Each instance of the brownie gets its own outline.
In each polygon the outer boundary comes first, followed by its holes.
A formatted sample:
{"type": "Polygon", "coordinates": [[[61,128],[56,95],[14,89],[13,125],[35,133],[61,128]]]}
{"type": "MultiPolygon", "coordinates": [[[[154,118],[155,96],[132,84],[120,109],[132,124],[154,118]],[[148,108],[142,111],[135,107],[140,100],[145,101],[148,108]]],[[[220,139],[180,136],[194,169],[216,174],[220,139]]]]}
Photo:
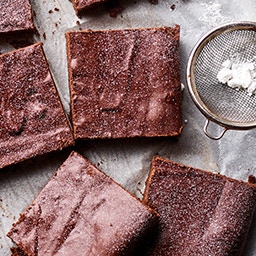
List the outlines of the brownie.
{"type": "Polygon", "coordinates": [[[73,5],[77,15],[79,16],[83,14],[84,14],[85,11],[92,8],[105,2],[109,0],[72,0],[73,5]]]}
{"type": "Polygon", "coordinates": [[[133,196],[109,177],[76,152],[72,152],[68,158],[56,172],[47,184],[28,208],[21,215],[19,219],[13,226],[8,235],[17,245],[18,247],[28,255],[98,255],[105,256],[132,255],[132,248],[142,239],[144,234],[156,224],[158,220],[158,214],[133,196]]]}
{"type": "Polygon", "coordinates": [[[0,55],[0,93],[1,103],[0,126],[0,168],[22,161],[29,158],[63,148],[73,144],[74,142],[73,136],[62,105],[51,75],[43,50],[41,42],[6,54],[0,55]]]}
{"type": "Polygon", "coordinates": [[[179,53],[179,26],[172,27],[116,30],[104,31],[78,31],[66,33],[70,91],[71,95],[71,103],[72,121],[74,129],[74,135],[76,139],[98,138],[117,138],[140,137],[173,136],[180,135],[182,128],[182,115],[181,106],[182,96],[180,80],[179,53]]]}
{"type": "Polygon", "coordinates": [[[242,255],[242,251],[255,209],[256,203],[256,186],[245,182],[236,180],[220,175],[181,165],[155,156],[152,163],[152,168],[146,184],[146,188],[143,201],[160,213],[160,222],[155,242],[151,249],[147,255],[190,256],[203,256],[208,255],[215,256],[235,256],[242,255]]]}
{"type": "Polygon", "coordinates": [[[0,34],[7,33],[26,31],[33,31],[34,29],[33,19],[32,14],[32,10],[31,5],[29,0],[3,0],[5,1],[0,1],[0,34]]]}

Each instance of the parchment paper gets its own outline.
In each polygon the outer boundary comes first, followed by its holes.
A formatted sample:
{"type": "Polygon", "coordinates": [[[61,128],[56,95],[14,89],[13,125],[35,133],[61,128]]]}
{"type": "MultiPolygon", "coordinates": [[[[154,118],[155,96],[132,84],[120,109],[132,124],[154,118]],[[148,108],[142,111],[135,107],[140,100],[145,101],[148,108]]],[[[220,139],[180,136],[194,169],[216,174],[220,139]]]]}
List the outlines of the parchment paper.
{"type": "MultiPolygon", "coordinates": [[[[185,72],[189,54],[196,42],[209,30],[224,23],[232,21],[256,21],[256,0],[159,0],[158,5],[151,5],[147,0],[129,1],[124,1],[122,13],[112,19],[104,9],[90,11],[80,19],[76,15],[70,0],[31,0],[35,15],[35,24],[39,33],[33,35],[30,40],[43,42],[46,55],[66,111],[69,112],[69,100],[68,79],[66,59],[66,50],[65,31],[80,29],[109,29],[141,27],[171,26],[176,23],[181,25],[181,81],[186,86],[185,72]]],[[[194,167],[223,174],[238,179],[246,180],[249,174],[256,174],[256,129],[247,131],[228,131],[220,141],[212,141],[204,135],[203,130],[205,119],[194,105],[185,86],[183,97],[183,113],[184,127],[182,135],[177,141],[171,138],[145,139],[117,140],[85,141],[77,143],[75,149],[82,154],[135,195],[141,198],[148,173],[152,156],[157,154],[165,158],[194,167]]],[[[20,214],[31,202],[46,183],[53,173],[69,154],[72,149],[67,149],[61,152],[57,152],[33,159],[0,171],[0,256],[10,255],[11,240],[5,236],[10,228],[12,223],[16,221],[20,214]]],[[[244,256],[256,256],[256,218],[255,216],[246,246],[244,256]]],[[[0,38],[0,52],[7,52],[13,49],[12,37],[0,38]]],[[[220,128],[213,126],[214,131],[218,133],[220,128]]]]}

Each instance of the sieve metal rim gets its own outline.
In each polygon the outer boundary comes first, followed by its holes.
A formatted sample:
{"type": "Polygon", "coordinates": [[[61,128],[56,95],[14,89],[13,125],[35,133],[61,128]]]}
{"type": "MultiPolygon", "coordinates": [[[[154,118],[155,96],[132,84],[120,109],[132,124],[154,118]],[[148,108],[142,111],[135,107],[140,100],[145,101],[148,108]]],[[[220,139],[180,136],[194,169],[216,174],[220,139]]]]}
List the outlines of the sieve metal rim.
{"type": "MultiPolygon", "coordinates": [[[[192,50],[189,57],[187,67],[187,74],[186,76],[187,80],[187,84],[188,90],[193,101],[197,107],[206,118],[208,118],[207,122],[211,121],[218,124],[226,129],[235,129],[240,130],[250,129],[256,127],[256,122],[247,123],[237,122],[226,120],[211,112],[204,103],[201,99],[198,93],[196,88],[195,77],[195,66],[197,59],[203,48],[205,46],[214,38],[223,33],[235,30],[251,30],[256,31],[256,22],[248,21],[241,21],[237,22],[233,22],[224,24],[215,28],[211,30],[202,37],[196,44],[192,50]]],[[[209,134],[205,134],[209,137],[209,134]]]]}

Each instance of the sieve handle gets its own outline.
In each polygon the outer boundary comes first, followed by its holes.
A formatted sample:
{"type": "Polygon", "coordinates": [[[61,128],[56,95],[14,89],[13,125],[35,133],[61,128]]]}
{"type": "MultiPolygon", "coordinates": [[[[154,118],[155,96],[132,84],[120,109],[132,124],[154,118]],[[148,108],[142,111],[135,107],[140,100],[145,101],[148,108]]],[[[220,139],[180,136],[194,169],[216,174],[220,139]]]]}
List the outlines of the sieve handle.
{"type": "Polygon", "coordinates": [[[210,121],[211,120],[207,119],[206,120],[204,127],[204,132],[206,135],[207,136],[212,139],[214,140],[218,140],[222,138],[225,133],[228,129],[225,127],[223,127],[223,129],[221,133],[217,136],[215,136],[211,134],[208,132],[208,128],[210,121]]]}

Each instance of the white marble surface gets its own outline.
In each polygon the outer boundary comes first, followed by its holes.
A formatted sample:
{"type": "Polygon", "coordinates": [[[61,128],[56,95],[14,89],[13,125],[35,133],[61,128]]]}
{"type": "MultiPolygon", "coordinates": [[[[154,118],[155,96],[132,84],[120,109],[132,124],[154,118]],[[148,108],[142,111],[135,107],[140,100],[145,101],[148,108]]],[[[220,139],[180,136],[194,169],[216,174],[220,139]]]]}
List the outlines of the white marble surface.
{"type": "MultiPolygon", "coordinates": [[[[159,0],[158,5],[152,5],[146,0],[130,1],[126,0],[122,14],[115,18],[111,18],[102,10],[90,12],[80,20],[76,16],[72,4],[67,0],[31,0],[34,9],[36,14],[35,21],[39,34],[34,36],[34,41],[42,41],[58,89],[66,111],[69,112],[69,98],[65,40],[65,32],[71,29],[77,29],[77,21],[79,20],[81,28],[92,29],[110,29],[136,27],[170,26],[176,23],[181,25],[181,82],[186,85],[185,72],[190,51],[203,34],[217,26],[232,21],[256,21],[256,0],[159,0]],[[169,7],[175,3],[174,11],[169,7]],[[45,32],[46,39],[42,36],[45,32]],[[58,7],[59,11],[53,10],[58,7]]],[[[76,149],[114,179],[140,198],[144,187],[144,183],[148,173],[152,156],[158,154],[163,157],[188,165],[210,171],[218,172],[234,178],[246,180],[249,174],[256,174],[256,129],[247,131],[228,131],[220,141],[212,141],[204,135],[203,130],[205,119],[194,105],[185,87],[183,101],[183,111],[184,129],[181,137],[177,141],[170,138],[151,139],[86,141],[77,143],[76,149]]],[[[29,204],[46,183],[53,173],[69,154],[70,150],[64,150],[64,152],[51,154],[31,160],[0,171],[0,255],[6,256],[11,254],[9,249],[12,244],[6,235],[12,224],[29,204]]],[[[255,218],[246,245],[244,256],[251,256],[256,255],[256,216],[255,218]]],[[[11,51],[12,46],[8,43],[9,39],[0,38],[0,52],[11,51]]]]}

